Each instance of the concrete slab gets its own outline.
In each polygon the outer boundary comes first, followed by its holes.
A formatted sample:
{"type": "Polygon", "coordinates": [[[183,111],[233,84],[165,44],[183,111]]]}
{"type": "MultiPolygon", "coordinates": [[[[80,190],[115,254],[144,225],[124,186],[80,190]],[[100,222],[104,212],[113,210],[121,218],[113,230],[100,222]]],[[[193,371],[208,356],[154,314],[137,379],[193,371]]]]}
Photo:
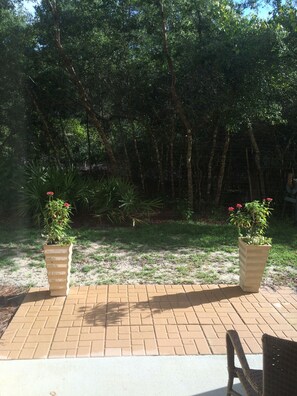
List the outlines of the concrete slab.
{"type": "MultiPolygon", "coordinates": [[[[199,396],[220,396],[226,394],[227,374],[226,356],[222,355],[210,356],[187,356],[119,357],[60,359],[20,360],[0,360],[0,396],[96,396],[100,395],[125,396],[199,396]]],[[[252,368],[262,368],[262,355],[249,355],[248,359],[252,368]]],[[[236,385],[238,392],[241,385],[236,385]]]]}

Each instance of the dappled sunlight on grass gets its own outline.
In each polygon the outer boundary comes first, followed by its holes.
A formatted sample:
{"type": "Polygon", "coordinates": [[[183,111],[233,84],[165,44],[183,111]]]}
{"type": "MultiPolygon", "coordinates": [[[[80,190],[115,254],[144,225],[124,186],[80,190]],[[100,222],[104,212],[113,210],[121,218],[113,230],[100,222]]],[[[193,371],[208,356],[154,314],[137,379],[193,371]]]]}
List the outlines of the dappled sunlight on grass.
{"type": "MultiPolygon", "coordinates": [[[[237,233],[235,228],[228,224],[216,224],[173,221],[165,223],[148,225],[144,224],[134,227],[116,227],[76,228],[72,233],[77,237],[74,249],[71,273],[72,284],[118,284],[131,283],[182,284],[205,283],[238,283],[239,268],[237,233]]],[[[8,227],[0,231],[0,269],[2,278],[6,279],[7,274],[17,282],[21,280],[25,284],[31,281],[33,285],[43,286],[40,279],[46,280],[42,247],[44,241],[41,236],[41,232],[36,229],[8,227]],[[24,272],[18,273],[19,264],[24,272]],[[18,279],[18,276],[24,276],[29,279],[18,279]]],[[[265,281],[269,284],[280,284],[293,285],[297,277],[297,264],[296,260],[297,242],[297,227],[285,222],[273,221],[269,230],[269,234],[272,238],[272,247],[269,257],[265,281]]]]}
{"type": "Polygon", "coordinates": [[[84,242],[86,240],[95,241],[99,240],[105,244],[111,244],[118,248],[129,249],[137,251],[145,251],[169,249],[194,248],[201,248],[213,250],[220,249],[226,245],[235,247],[237,243],[236,231],[229,225],[212,225],[200,223],[171,222],[167,223],[161,224],[144,225],[133,228],[120,227],[104,229],[81,229],[79,238],[84,242]]]}

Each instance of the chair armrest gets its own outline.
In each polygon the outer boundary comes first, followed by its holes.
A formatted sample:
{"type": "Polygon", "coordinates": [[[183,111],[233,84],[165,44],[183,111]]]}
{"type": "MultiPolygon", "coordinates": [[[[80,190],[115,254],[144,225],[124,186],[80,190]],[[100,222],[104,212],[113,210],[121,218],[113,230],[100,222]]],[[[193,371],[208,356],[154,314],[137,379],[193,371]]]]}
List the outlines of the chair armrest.
{"type": "Polygon", "coordinates": [[[228,361],[228,369],[229,367],[233,369],[235,368],[234,357],[234,350],[240,362],[241,366],[244,371],[249,371],[250,369],[249,365],[246,358],[241,342],[237,332],[234,330],[228,330],[226,334],[227,355],[228,361]]]}

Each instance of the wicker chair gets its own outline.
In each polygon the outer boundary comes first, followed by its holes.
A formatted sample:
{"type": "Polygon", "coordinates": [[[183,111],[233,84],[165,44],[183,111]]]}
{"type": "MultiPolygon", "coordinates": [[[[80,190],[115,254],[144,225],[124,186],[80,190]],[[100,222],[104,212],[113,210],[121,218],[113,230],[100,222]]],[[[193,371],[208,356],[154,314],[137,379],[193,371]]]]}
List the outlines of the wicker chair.
{"type": "Polygon", "coordinates": [[[263,370],[255,370],[250,368],[244,353],[238,334],[235,330],[228,330],[226,336],[229,379],[227,389],[227,396],[231,395],[242,396],[233,389],[233,384],[234,378],[239,378],[247,396],[297,396],[297,342],[282,339],[264,334],[262,338],[263,348],[263,370]],[[241,365],[241,368],[235,366],[234,359],[234,351],[235,351],[241,365]]]}

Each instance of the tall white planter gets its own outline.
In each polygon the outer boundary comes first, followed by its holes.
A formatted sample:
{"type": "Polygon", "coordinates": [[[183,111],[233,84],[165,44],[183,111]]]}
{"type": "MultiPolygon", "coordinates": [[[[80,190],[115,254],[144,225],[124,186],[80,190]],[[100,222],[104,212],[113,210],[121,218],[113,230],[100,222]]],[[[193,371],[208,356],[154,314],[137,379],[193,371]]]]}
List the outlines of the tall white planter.
{"type": "Polygon", "coordinates": [[[242,240],[242,238],[239,238],[239,249],[240,271],[240,286],[243,291],[248,292],[258,292],[259,290],[262,278],[267,261],[269,252],[271,245],[249,245],[242,240]]]}
{"type": "Polygon", "coordinates": [[[70,272],[71,266],[72,252],[73,244],[67,245],[44,245],[44,250],[49,286],[51,296],[65,296],[69,293],[70,272]]]}

